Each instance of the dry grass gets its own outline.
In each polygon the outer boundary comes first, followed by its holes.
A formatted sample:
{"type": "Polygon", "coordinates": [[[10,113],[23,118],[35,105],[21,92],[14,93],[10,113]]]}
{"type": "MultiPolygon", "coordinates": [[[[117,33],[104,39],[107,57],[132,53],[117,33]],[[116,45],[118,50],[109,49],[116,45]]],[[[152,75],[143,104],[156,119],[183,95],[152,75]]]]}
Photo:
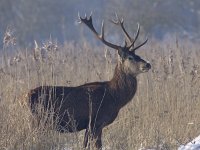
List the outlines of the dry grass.
{"type": "MultiPolygon", "coordinates": [[[[172,41],[158,42],[152,40],[149,44],[138,52],[142,57],[150,61],[153,67],[149,73],[143,74],[138,76],[138,90],[136,95],[132,101],[125,107],[121,111],[116,121],[111,125],[104,129],[103,142],[105,149],[128,150],[137,150],[142,147],[161,147],[166,150],[170,150],[177,149],[178,144],[184,144],[192,138],[200,134],[200,117],[198,117],[200,113],[200,52],[197,45],[185,41],[178,43],[178,41],[172,41]]],[[[60,134],[52,130],[41,125],[35,128],[32,123],[32,117],[28,108],[23,103],[26,94],[30,89],[40,85],[59,85],[74,86],[88,82],[111,79],[116,60],[114,52],[106,52],[106,58],[102,47],[94,47],[86,43],[81,45],[73,43],[67,43],[62,47],[52,48],[47,51],[47,45],[53,43],[45,43],[44,48],[38,47],[37,51],[17,50],[16,54],[12,57],[7,54],[0,58],[2,63],[0,67],[0,149],[4,150],[62,150],[66,147],[70,148],[74,150],[81,149],[83,140],[83,132],[72,134],[60,134]]],[[[6,54],[7,47],[3,50],[6,54]]]]}

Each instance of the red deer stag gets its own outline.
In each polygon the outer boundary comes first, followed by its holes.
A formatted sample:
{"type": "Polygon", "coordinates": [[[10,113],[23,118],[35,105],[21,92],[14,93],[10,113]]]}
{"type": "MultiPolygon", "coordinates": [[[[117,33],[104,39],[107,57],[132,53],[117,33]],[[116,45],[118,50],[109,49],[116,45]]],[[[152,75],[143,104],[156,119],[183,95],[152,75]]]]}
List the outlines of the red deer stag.
{"type": "Polygon", "coordinates": [[[40,116],[37,112],[37,106],[40,104],[47,113],[52,105],[54,113],[54,117],[57,118],[55,125],[56,130],[63,132],[73,132],[82,130],[86,129],[85,133],[84,142],[84,147],[87,147],[89,136],[93,139],[96,148],[101,150],[102,144],[101,138],[102,136],[102,129],[113,122],[117,116],[120,109],[128,103],[133,97],[136,91],[137,87],[137,81],[136,76],[141,73],[147,72],[151,67],[151,65],[137,55],[136,56],[135,51],[146,43],[147,39],[142,43],[136,47],[134,46],[139,34],[140,29],[138,23],[138,29],[136,35],[134,39],[129,36],[125,29],[123,24],[123,20],[120,20],[117,16],[117,20],[112,22],[115,24],[120,25],[127,39],[125,41],[125,46],[120,46],[113,44],[109,42],[104,39],[104,25],[102,22],[101,35],[96,31],[93,25],[92,18],[91,14],[88,19],[87,15],[83,18],[79,16],[79,21],[87,26],[96,36],[96,37],[106,45],[118,51],[119,59],[115,68],[114,74],[111,81],[86,83],[86,84],[75,87],[57,86],[41,86],[34,89],[30,91],[29,96],[29,101],[32,113],[36,116],[40,116]]]}

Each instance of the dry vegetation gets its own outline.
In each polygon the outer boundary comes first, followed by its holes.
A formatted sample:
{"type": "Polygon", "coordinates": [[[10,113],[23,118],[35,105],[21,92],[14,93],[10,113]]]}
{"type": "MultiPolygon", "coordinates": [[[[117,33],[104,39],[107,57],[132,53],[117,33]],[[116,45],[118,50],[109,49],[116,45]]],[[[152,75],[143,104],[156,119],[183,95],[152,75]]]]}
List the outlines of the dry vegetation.
{"type": "MultiPolygon", "coordinates": [[[[200,108],[200,51],[197,45],[185,41],[179,42],[175,40],[160,42],[152,40],[138,52],[142,57],[151,62],[153,68],[147,74],[141,74],[138,78],[138,90],[133,100],[125,107],[121,111],[116,121],[105,129],[103,133],[103,143],[105,149],[120,150],[137,150],[142,147],[154,147],[158,149],[169,150],[177,149],[178,145],[185,143],[194,137],[200,134],[200,108]]],[[[105,47],[92,46],[85,42],[82,44],[70,43],[66,43],[61,48],[50,41],[41,46],[41,45],[34,50],[20,50],[16,48],[14,55],[8,55],[7,50],[10,47],[15,48],[8,43],[4,45],[3,54],[1,58],[0,71],[0,150],[14,150],[18,149],[23,150],[68,150],[67,148],[75,150],[81,149],[83,140],[83,132],[72,134],[60,134],[52,130],[51,124],[46,128],[42,124],[38,127],[33,125],[33,119],[28,108],[25,105],[26,94],[30,89],[40,85],[59,85],[74,86],[88,82],[111,79],[116,60],[116,55],[112,50],[108,51],[105,47]]]]}

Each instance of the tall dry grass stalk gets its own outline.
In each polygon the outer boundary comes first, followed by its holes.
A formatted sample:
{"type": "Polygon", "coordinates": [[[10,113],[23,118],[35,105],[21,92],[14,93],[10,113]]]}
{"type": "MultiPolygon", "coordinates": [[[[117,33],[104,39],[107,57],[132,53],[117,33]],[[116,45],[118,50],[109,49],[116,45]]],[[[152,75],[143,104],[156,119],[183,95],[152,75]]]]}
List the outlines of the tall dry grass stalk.
{"type": "MultiPolygon", "coordinates": [[[[105,149],[128,150],[138,150],[139,148],[152,147],[168,150],[176,149],[179,144],[184,144],[192,138],[200,134],[200,108],[200,53],[197,45],[184,41],[180,42],[175,40],[171,41],[158,42],[153,40],[145,47],[139,51],[137,53],[149,60],[153,68],[149,73],[138,76],[138,90],[133,100],[124,108],[120,112],[118,119],[103,131],[103,143],[105,149]]],[[[42,149],[57,150],[71,149],[76,150],[81,149],[83,141],[83,132],[72,134],[62,134],[53,130],[52,122],[45,126],[41,123],[38,127],[33,124],[34,119],[29,110],[26,104],[26,95],[30,89],[40,85],[56,85],[75,86],[88,82],[111,79],[115,65],[115,54],[112,50],[104,52],[104,47],[91,46],[87,43],[81,45],[73,43],[65,43],[63,47],[59,47],[54,42],[50,41],[41,46],[37,43],[37,56],[35,50],[23,50],[19,51],[12,57],[8,55],[7,58],[14,61],[6,66],[1,64],[0,69],[0,149],[5,149],[12,150],[16,149],[25,150],[44,150],[42,149]],[[47,56],[42,58],[42,52],[47,56]]]]}

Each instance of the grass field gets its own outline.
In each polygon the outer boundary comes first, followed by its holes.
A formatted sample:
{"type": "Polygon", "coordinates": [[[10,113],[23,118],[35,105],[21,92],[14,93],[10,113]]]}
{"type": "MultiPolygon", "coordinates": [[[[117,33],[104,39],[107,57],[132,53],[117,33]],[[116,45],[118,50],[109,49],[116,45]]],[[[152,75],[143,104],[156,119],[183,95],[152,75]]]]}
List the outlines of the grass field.
{"type": "MultiPolygon", "coordinates": [[[[151,63],[152,69],[147,73],[138,76],[138,89],[136,95],[130,103],[120,111],[118,118],[111,125],[104,129],[103,134],[103,144],[105,149],[120,150],[137,150],[141,148],[153,147],[164,150],[175,150],[179,145],[187,142],[191,139],[200,134],[200,52],[199,45],[184,41],[179,41],[174,38],[171,40],[162,41],[150,40],[148,44],[136,52],[140,56],[151,63]]],[[[27,93],[31,89],[40,85],[57,85],[76,86],[87,82],[108,80],[112,77],[117,58],[114,50],[109,50],[102,46],[92,46],[86,42],[79,44],[71,42],[67,42],[62,46],[55,47],[46,51],[41,55],[40,51],[15,49],[15,45],[10,48],[15,51],[9,56],[8,49],[5,45],[1,56],[0,73],[0,150],[63,150],[68,148],[73,150],[77,150],[81,149],[83,141],[83,132],[71,134],[61,134],[41,125],[38,127],[32,126],[32,117],[28,108],[24,105],[27,93]]]]}

